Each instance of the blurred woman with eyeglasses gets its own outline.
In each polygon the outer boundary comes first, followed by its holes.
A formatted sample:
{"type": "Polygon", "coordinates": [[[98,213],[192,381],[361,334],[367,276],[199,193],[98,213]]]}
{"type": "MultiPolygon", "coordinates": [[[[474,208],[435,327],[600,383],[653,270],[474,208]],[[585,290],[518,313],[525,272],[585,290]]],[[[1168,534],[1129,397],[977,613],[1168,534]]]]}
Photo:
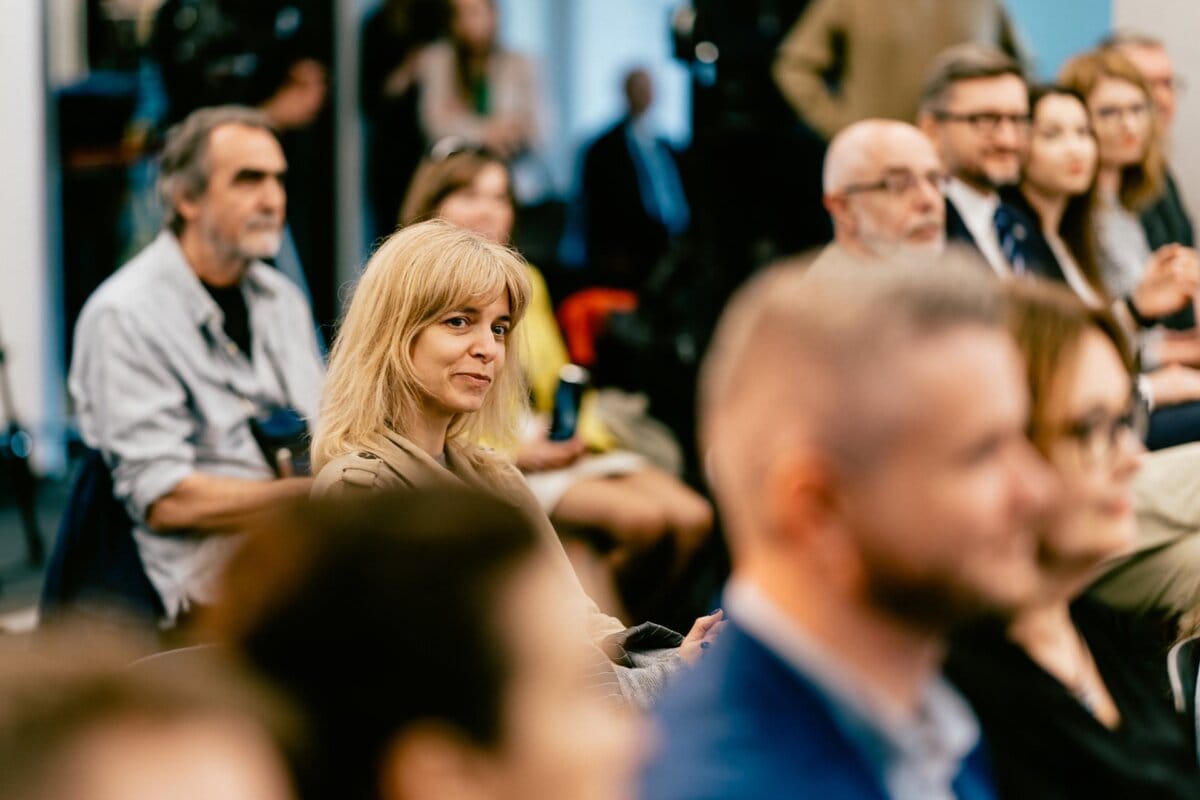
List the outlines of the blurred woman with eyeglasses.
{"type": "MultiPolygon", "coordinates": [[[[1080,218],[1071,253],[1100,297],[1084,298],[1086,303],[1107,298],[1128,329],[1138,332],[1138,347],[1146,374],[1138,382],[1139,390],[1155,410],[1147,441],[1152,450],[1200,440],[1200,369],[1200,337],[1196,333],[1193,306],[1200,283],[1200,257],[1194,249],[1173,243],[1152,250],[1138,213],[1161,197],[1165,184],[1165,163],[1150,90],[1141,73],[1118,51],[1110,49],[1085,53],[1069,61],[1060,75],[1063,89],[1041,100],[1043,129],[1055,109],[1066,103],[1062,90],[1084,99],[1095,147],[1095,179],[1080,199],[1071,202],[1080,218]]],[[[1046,149],[1036,121],[1022,185],[1026,198],[1040,175],[1055,173],[1041,168],[1046,149]]],[[[1078,135],[1078,112],[1070,114],[1078,135]]],[[[1054,200],[1043,192],[1043,204],[1054,200]]]]}
{"type": "Polygon", "coordinates": [[[1059,76],[1061,84],[1085,99],[1098,147],[1096,230],[1099,261],[1105,288],[1113,298],[1128,298],[1127,309],[1140,327],[1147,327],[1189,306],[1200,285],[1200,259],[1194,249],[1171,243],[1152,251],[1137,213],[1158,199],[1165,187],[1165,159],[1159,138],[1151,92],[1139,70],[1116,50],[1097,50],[1077,56],[1065,65],[1059,76]]]}
{"type": "Polygon", "coordinates": [[[1011,326],[1026,357],[1032,403],[1029,436],[1058,476],[1061,506],[1038,527],[1036,542],[1042,583],[1036,599],[1010,619],[963,634],[952,647],[947,672],[976,708],[988,745],[1002,798],[1200,797],[1200,770],[1185,723],[1159,689],[1166,658],[1144,662],[1133,654],[1146,652],[1151,634],[1140,618],[1105,607],[1083,593],[1105,566],[1131,549],[1136,531],[1132,486],[1143,451],[1138,435],[1142,417],[1132,391],[1132,358],[1121,329],[1107,311],[1087,308],[1067,289],[1035,280],[1010,285],[1011,326]]]}

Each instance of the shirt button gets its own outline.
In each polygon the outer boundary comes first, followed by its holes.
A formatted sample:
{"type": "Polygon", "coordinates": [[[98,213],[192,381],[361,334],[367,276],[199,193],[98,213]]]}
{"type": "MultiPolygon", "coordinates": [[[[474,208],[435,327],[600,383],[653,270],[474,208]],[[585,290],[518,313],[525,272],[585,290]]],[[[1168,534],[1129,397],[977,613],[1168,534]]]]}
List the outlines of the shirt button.
{"type": "Polygon", "coordinates": [[[236,355],[238,351],[238,347],[236,343],[232,342],[228,342],[226,345],[227,352],[231,355],[236,355]]]}

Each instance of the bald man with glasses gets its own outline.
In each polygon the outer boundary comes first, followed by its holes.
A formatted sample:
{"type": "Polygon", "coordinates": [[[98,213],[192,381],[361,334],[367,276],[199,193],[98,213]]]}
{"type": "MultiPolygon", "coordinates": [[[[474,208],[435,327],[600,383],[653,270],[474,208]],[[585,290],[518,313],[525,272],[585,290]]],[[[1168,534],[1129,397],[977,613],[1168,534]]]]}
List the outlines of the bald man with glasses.
{"type": "Polygon", "coordinates": [[[843,264],[927,260],[941,254],[945,243],[945,205],[943,192],[948,178],[929,140],[918,130],[907,123],[883,119],[868,119],[850,125],[834,137],[827,152],[823,176],[823,201],[834,223],[834,240],[814,261],[809,270],[841,269],[843,264]]]}

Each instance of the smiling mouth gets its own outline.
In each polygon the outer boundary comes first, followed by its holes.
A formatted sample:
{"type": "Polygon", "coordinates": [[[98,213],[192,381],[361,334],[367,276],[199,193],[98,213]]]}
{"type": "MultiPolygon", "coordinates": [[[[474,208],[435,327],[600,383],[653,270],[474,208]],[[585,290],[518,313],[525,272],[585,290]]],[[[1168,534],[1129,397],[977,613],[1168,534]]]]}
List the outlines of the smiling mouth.
{"type": "Polygon", "coordinates": [[[489,376],[477,373],[457,373],[457,376],[464,378],[473,383],[482,386],[486,386],[491,384],[493,379],[489,376]]]}

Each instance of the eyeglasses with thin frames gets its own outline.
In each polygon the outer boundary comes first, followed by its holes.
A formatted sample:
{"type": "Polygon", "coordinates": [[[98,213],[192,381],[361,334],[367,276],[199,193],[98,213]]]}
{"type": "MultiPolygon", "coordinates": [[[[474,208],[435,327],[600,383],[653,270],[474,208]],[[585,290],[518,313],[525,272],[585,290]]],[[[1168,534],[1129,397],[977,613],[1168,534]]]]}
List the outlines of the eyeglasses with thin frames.
{"type": "Polygon", "coordinates": [[[942,172],[936,171],[920,174],[905,170],[887,172],[880,180],[868,183],[851,184],[841,189],[844,194],[850,194],[870,192],[885,192],[893,196],[900,197],[911,195],[923,184],[928,184],[940,193],[944,194],[950,177],[942,172]]]}
{"type": "Polygon", "coordinates": [[[949,122],[958,122],[966,124],[976,132],[982,134],[991,134],[998,130],[1002,124],[1007,123],[1011,125],[1020,132],[1027,131],[1031,123],[1031,116],[1027,114],[1014,114],[990,111],[985,111],[966,113],[959,113],[942,110],[933,111],[934,118],[940,121],[949,122]]]}
{"type": "Polygon", "coordinates": [[[1113,105],[1097,107],[1093,113],[1097,123],[1108,125],[1116,123],[1127,116],[1136,121],[1146,116],[1150,111],[1150,106],[1148,102],[1140,102],[1122,106],[1113,105]]]}
{"type": "Polygon", "coordinates": [[[1126,412],[1116,417],[1100,413],[1065,422],[1058,429],[1058,433],[1077,443],[1085,463],[1090,469],[1111,466],[1114,462],[1126,436],[1131,436],[1139,443],[1144,442],[1148,427],[1148,414],[1145,405],[1135,398],[1126,412]]]}

